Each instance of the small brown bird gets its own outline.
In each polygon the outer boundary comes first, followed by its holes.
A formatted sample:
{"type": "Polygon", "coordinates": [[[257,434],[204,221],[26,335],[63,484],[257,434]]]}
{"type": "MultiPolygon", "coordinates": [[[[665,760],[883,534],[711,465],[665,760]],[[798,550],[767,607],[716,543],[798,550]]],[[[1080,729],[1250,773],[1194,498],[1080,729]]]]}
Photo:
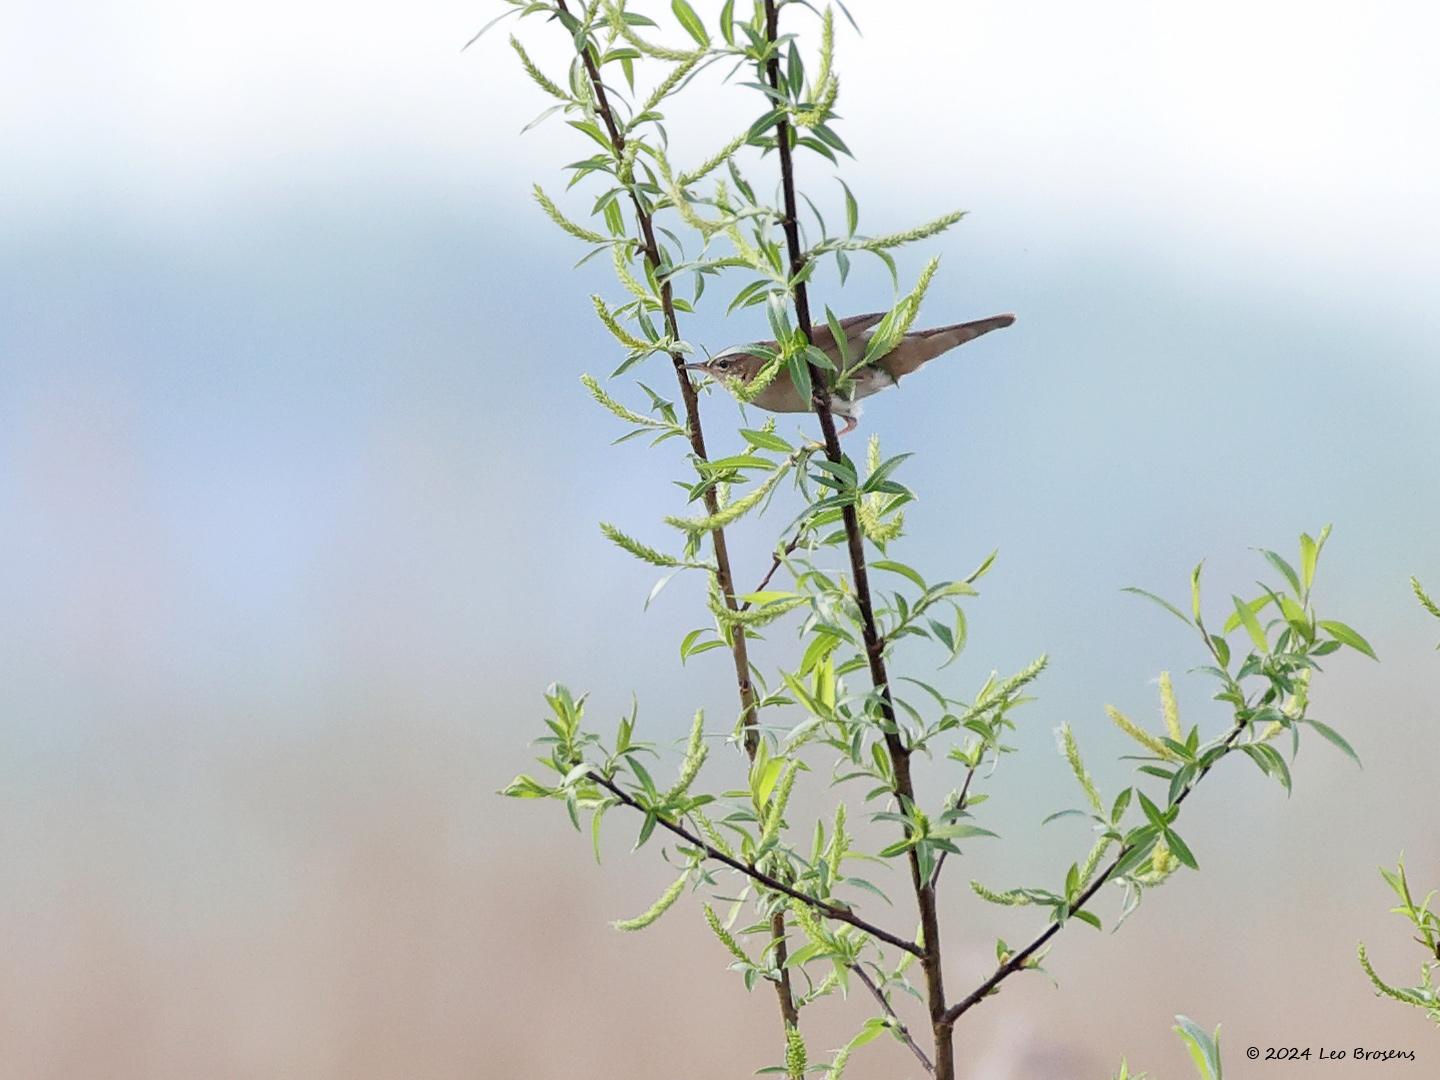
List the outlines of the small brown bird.
{"type": "MultiPolygon", "coordinates": [[[[839,434],[843,435],[854,429],[862,412],[858,401],[899,383],[900,378],[915,371],[929,361],[954,348],[995,329],[1009,327],[1015,320],[1015,315],[1006,313],[975,321],[907,333],[894,348],[855,374],[848,396],[832,396],[832,411],[847,421],[839,434]]],[[[733,378],[747,384],[765,365],[764,357],[741,351],[728,351],[704,361],[685,365],[688,370],[698,371],[723,382],[733,378]]],[[[799,392],[783,371],[754,398],[754,404],[771,412],[809,412],[813,403],[799,392]]],[[[846,353],[851,364],[864,355],[874,328],[885,316],[883,312],[850,317],[839,321],[846,340],[846,353]]],[[[817,324],[813,330],[813,342],[840,368],[844,362],[829,325],[817,324]]],[[[773,350],[778,346],[773,341],[760,343],[761,347],[773,350]]]]}

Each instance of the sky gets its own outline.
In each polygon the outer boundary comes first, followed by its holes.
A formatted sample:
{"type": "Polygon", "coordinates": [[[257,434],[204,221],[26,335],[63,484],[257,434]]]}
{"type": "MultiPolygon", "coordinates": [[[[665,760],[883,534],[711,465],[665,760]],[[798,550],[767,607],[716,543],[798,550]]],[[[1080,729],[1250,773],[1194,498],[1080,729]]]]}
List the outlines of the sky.
{"type": "MultiPolygon", "coordinates": [[[[494,5],[254,4],[239,13],[172,3],[84,4],[18,2],[0,51],[0,603],[0,933],[13,962],[0,977],[1,1076],[472,1076],[491,1068],[562,1077],[580,1061],[622,1061],[635,1077],[669,1076],[681,1052],[747,1072],[770,1062],[758,1050],[736,1066],[731,1030],[771,1022],[769,999],[747,998],[678,910],[646,940],[618,940],[607,921],[649,905],[669,870],[616,835],[600,868],[560,816],[493,796],[528,761],[547,682],[590,688],[598,715],[619,715],[635,694],[655,739],[678,739],[695,706],[730,707],[723,656],[679,666],[676,642],[703,615],[695,583],[677,582],[645,611],[651,578],[598,536],[598,519],[658,542],[679,457],[624,443],[577,382],[617,362],[586,298],[617,287],[533,207],[531,183],[562,190],[560,167],[584,153],[563,124],[519,131],[543,106],[496,31],[461,52],[494,5]],[[639,996],[711,1010],[701,1033],[675,1004],[646,1015],[642,1048],[616,1034],[611,1002],[639,996]],[[588,999],[557,1035],[548,1002],[560,970],[588,999]],[[654,962],[695,947],[697,967],[654,962]]],[[[1047,651],[1053,663],[989,804],[1005,845],[967,853],[984,880],[1048,880],[1077,838],[1036,829],[1066,779],[1052,729],[1071,721],[1102,786],[1122,787],[1124,746],[1101,706],[1153,716],[1156,674],[1172,669],[1186,715],[1218,724],[1177,623],[1118,590],[1133,584],[1178,597],[1202,556],[1218,604],[1265,572],[1253,546],[1292,551],[1297,533],[1332,522],[1319,599],[1374,642],[1383,662],[1337,657],[1316,693],[1316,715],[1346,732],[1366,763],[1361,772],[1322,745],[1303,748],[1291,799],[1246,769],[1217,777],[1188,836],[1204,868],[1159,891],[1121,934],[1062,940],[1043,979],[977,1011],[968,1077],[1104,1075],[1119,1059],[1184,1076],[1170,1016],[1225,1023],[1231,1047],[1304,1039],[1423,1046],[1425,1022],[1372,999],[1352,960],[1360,936],[1399,973],[1410,963],[1375,866],[1406,850],[1417,880],[1440,885],[1433,817],[1438,628],[1409,598],[1408,575],[1440,585],[1437,317],[1440,151],[1426,134],[1440,90],[1428,53],[1440,16],[1423,4],[1032,5],[856,2],[838,40],[846,177],[874,234],[963,207],[970,215],[931,247],[945,260],[921,319],[951,322],[1011,309],[1019,320],[868,404],[860,433],[877,432],[920,494],[902,556],[933,577],[966,571],[995,547],[1001,557],[970,613],[971,647],[946,675],[957,694],[1047,651]]],[[[751,117],[745,92],[709,81],[670,123],[675,157],[700,159],[751,117]]],[[[1020,938],[1032,922],[970,906],[957,892],[948,918],[958,984],[982,976],[997,933],[1020,938]]],[[[725,325],[715,304],[686,333],[712,349],[765,332],[754,312],[725,325]]],[[[889,302],[888,279],[862,268],[843,297],[822,277],[825,302],[859,312],[889,302]]],[[[824,209],[840,206],[834,168],[806,157],[801,183],[824,209]]],[[[703,405],[714,445],[734,443],[735,407],[717,395],[703,405]]],[[[740,565],[765,566],[769,533],[749,526],[735,535],[740,565]]],[[[564,47],[533,19],[519,29],[552,74],[564,47]]],[[[893,1075],[878,1050],[857,1075],[893,1075]]]]}

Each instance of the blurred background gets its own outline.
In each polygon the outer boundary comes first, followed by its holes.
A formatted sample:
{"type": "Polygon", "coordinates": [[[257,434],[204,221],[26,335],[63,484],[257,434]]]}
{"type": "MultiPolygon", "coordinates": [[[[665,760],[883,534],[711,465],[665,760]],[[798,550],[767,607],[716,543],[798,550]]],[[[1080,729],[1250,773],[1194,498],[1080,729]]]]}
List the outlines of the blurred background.
{"type": "MultiPolygon", "coordinates": [[[[618,361],[585,296],[617,289],[533,207],[531,181],[563,189],[558,167],[588,152],[559,121],[518,132],[546,104],[515,67],[502,29],[459,51],[499,5],[260,0],[236,10],[166,1],[16,0],[0,48],[0,950],[0,1074],[8,1078],[745,1076],[780,1059],[772,993],[745,994],[688,900],[643,937],[621,937],[607,922],[645,909],[672,873],[613,813],[603,867],[555,806],[501,801],[494,792],[528,765],[549,680],[592,691],[592,716],[607,728],[637,695],[644,732],[671,744],[699,704],[726,718],[734,707],[723,652],[678,663],[677,637],[700,621],[698,582],[680,580],[642,611],[652,576],[598,536],[599,517],[659,541],[680,450],[607,445],[618,432],[576,381],[618,361]]],[[[1051,732],[1069,720],[1108,794],[1126,782],[1105,702],[1154,723],[1157,673],[1173,669],[1185,720],[1220,726],[1184,628],[1121,586],[1184,596],[1189,568],[1204,556],[1214,617],[1265,570],[1252,545],[1293,552],[1297,533],[1335,523],[1316,592],[1323,611],[1364,631],[1384,662],[1337,654],[1316,686],[1313,713],[1351,738],[1364,771],[1317,739],[1302,746],[1293,798],[1246,766],[1223,769],[1188,803],[1185,832],[1203,872],[1178,874],[1115,936],[1067,929],[1040,976],[1013,980],[958,1030],[963,1077],[1107,1077],[1122,1057],[1171,1078],[1189,1075],[1170,1017],[1220,1023],[1234,1076],[1300,1074],[1314,1064],[1247,1063],[1246,1045],[1415,1049],[1384,1074],[1437,1075],[1440,1047],[1421,1013],[1375,1000],[1353,957],[1362,936],[1383,973],[1410,981],[1419,958],[1374,868],[1405,850],[1417,886],[1440,886],[1436,783],[1440,628],[1409,597],[1409,573],[1440,589],[1437,309],[1440,257],[1433,4],[1085,5],[851,1],[864,35],[839,34],[847,179],[874,234],[966,207],[972,215],[928,249],[946,256],[921,321],[946,323],[1013,309],[1020,321],[868,404],[866,418],[922,497],[899,555],[933,578],[965,573],[996,546],[1001,558],[970,610],[971,644],[943,681],[958,696],[1046,651],[1053,658],[984,814],[1005,842],[976,845],[952,872],[945,928],[952,995],[990,972],[995,936],[1026,940],[1040,917],[973,903],[963,883],[1054,885],[1087,844],[1082,825],[1038,821],[1076,800],[1051,732]]],[[[754,96],[713,83],[671,121],[677,158],[696,161],[752,118],[754,96]]],[[[718,294],[685,332],[711,349],[764,332],[754,310],[722,326],[718,294]]],[[[889,279],[864,266],[842,297],[822,278],[819,299],[845,313],[888,304],[889,279]]],[[[812,1047],[838,1047],[872,1007],[857,997],[814,1020],[812,1047]]],[[[902,1048],[876,1042],[853,1058],[849,1077],[915,1076],[902,1048]]],[[[804,155],[802,182],[824,209],[840,207],[832,166],[804,155]]],[[[736,532],[742,581],[767,563],[768,525],[736,532]]],[[[734,443],[735,405],[711,396],[704,412],[716,448],[734,443]]],[[[564,35],[532,20],[521,31],[554,76],[564,35]]],[[[926,676],[935,657],[916,650],[894,666],[926,676]]],[[[775,632],[758,657],[771,665],[791,644],[775,632]]],[[[920,778],[936,794],[954,782],[937,767],[920,778]]],[[[912,919],[901,892],[888,925],[912,919]]],[[[660,365],[640,377],[673,388],[660,365]]]]}

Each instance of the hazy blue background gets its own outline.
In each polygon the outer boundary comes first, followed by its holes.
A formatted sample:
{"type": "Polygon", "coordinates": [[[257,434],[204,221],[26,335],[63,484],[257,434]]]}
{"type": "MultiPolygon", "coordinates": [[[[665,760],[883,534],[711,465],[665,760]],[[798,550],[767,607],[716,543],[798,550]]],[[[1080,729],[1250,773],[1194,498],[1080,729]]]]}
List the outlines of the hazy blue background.
{"type": "MultiPolygon", "coordinates": [[[[651,576],[597,536],[599,516],[657,538],[677,457],[622,445],[576,381],[616,362],[584,295],[616,289],[535,211],[528,187],[584,152],[561,124],[516,134],[545,103],[515,70],[501,33],[457,51],[496,6],[261,1],[238,11],[154,0],[121,5],[19,0],[0,47],[0,936],[0,1074],[7,1078],[743,1076],[774,1060],[772,996],[745,997],[692,911],[677,912],[643,939],[621,939],[606,922],[645,907],[669,877],[650,849],[632,859],[618,832],[601,869],[559,814],[492,794],[526,763],[546,681],[593,689],[596,716],[609,720],[637,693],[649,732],[673,739],[696,704],[733,709],[722,653],[679,667],[675,642],[700,611],[695,583],[678,583],[642,613],[651,576]]],[[[965,206],[923,318],[948,322],[1013,309],[1020,321],[869,404],[866,418],[922,494],[902,556],[933,576],[965,571],[997,545],[1002,559],[971,611],[972,645],[945,683],[961,694],[1047,650],[1053,662],[988,806],[1006,845],[975,848],[946,907],[951,992],[963,993],[990,969],[994,936],[1028,937],[1036,916],[979,909],[958,892],[971,875],[1000,886],[1053,880],[1086,843],[1078,828],[1036,823],[1071,798],[1050,732],[1068,719],[1111,793],[1124,775],[1103,703],[1154,719],[1154,676],[1198,662],[1178,623],[1117,590],[1132,582],[1177,596],[1202,555],[1216,605],[1262,570],[1250,544],[1291,550],[1298,531],[1336,523],[1321,571],[1320,603],[1368,633],[1385,663],[1338,656],[1315,692],[1315,715],[1346,731],[1367,763],[1361,773],[1320,742],[1303,749],[1293,799],[1242,767],[1208,780],[1185,830],[1205,872],[1176,876],[1116,938],[1067,931],[1048,965],[1060,984],[1017,980],[962,1027],[963,1076],[1102,1077],[1119,1060],[1187,1076],[1167,1023],[1175,1011],[1224,1026],[1234,1076],[1301,1073],[1243,1059],[1247,1044],[1415,1048],[1385,1074],[1433,1075],[1440,1052],[1423,1017],[1373,999],[1352,958],[1358,936],[1398,980],[1415,966],[1374,866],[1406,848],[1417,884],[1440,885],[1436,774],[1440,628],[1408,598],[1408,573],[1440,586],[1437,149],[1436,9],[1413,2],[1092,6],[853,2],[866,36],[840,35],[843,133],[860,158],[845,169],[873,233],[965,206]]],[[[677,155],[698,157],[749,119],[753,101],[732,90],[675,122],[677,155]]],[[[852,1062],[855,1078],[914,1075],[900,1049],[875,1043],[852,1062]]],[[[887,281],[867,271],[832,305],[866,311],[889,300],[887,281]]],[[[722,328],[714,310],[685,324],[712,348],[759,329],[757,320],[722,328]]],[[[1186,717],[1220,723],[1198,678],[1176,676],[1186,717]]],[[[858,999],[814,1031],[834,1046],[869,1007],[858,999]]],[[[768,539],[742,528],[737,560],[758,578],[768,539]]],[[[803,183],[836,207],[829,167],[805,157],[803,183]]],[[[704,415],[721,449],[734,407],[711,397],[704,415]]],[[[528,23],[537,59],[557,67],[553,28],[528,23]]]]}

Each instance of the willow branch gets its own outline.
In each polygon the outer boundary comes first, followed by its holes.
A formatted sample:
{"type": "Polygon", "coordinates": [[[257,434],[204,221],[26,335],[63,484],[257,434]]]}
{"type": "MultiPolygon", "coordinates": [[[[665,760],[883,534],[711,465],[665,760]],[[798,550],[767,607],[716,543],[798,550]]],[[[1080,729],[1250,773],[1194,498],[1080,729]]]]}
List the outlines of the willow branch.
{"type": "MultiPolygon", "coordinates": [[[[956,811],[963,811],[967,802],[968,792],[979,766],[978,762],[968,768],[959,796],[956,802],[956,811]]],[[[930,883],[932,890],[937,888],[941,872],[949,852],[946,850],[942,850],[936,860],[935,866],[931,876],[930,883]]]]}
{"type": "MultiPolygon", "coordinates": [[[[1004,980],[1016,972],[1025,968],[1030,958],[1059,932],[1061,924],[1057,922],[1051,924],[1022,949],[997,967],[996,971],[973,991],[945,1012],[943,1022],[952,1025],[962,1015],[995,991],[1004,980]]],[[[1110,881],[1117,867],[1134,849],[1134,845],[1123,846],[1115,858],[1076,899],[1069,909],[1071,914],[1083,910],[1104,884],[1110,881]]],[[[1220,759],[1201,770],[1177,797],[1173,805],[1178,806],[1185,801],[1220,759]]],[[[1247,725],[1237,724],[1226,738],[1223,745],[1229,750],[1247,725]]]]}
{"type": "MultiPolygon", "coordinates": [[[[774,554],[770,568],[752,592],[757,593],[763,591],[773,578],[785,559],[795,551],[803,540],[805,533],[805,526],[802,525],[801,529],[783,548],[774,554]]],[[[741,605],[740,610],[747,610],[751,605],[751,601],[747,601],[741,605]]]]}
{"type": "MultiPolygon", "coordinates": [[[[660,285],[660,301],[665,326],[672,340],[681,340],[671,284],[664,271],[651,214],[632,186],[629,192],[639,231],[643,255],[660,285]]],[[[746,729],[746,751],[753,757],[758,737],[756,696],[750,677],[746,636],[743,626],[736,625],[731,628],[731,647],[741,704],[742,722],[746,729]]],[[[624,133],[611,107],[605,86],[590,47],[582,49],[582,58],[594,97],[596,114],[609,136],[617,162],[623,159],[627,143],[624,133]]],[[[701,460],[708,460],[700,416],[697,391],[684,369],[685,355],[672,349],[670,356],[685,410],[688,438],[693,453],[701,460]]],[[[727,543],[723,528],[716,528],[711,534],[716,557],[716,579],[725,603],[732,611],[737,609],[727,543]]],[[[715,491],[712,486],[703,493],[707,515],[713,516],[719,509],[715,491]]],[[[556,0],[557,9],[569,13],[565,0],[556,0]]]]}
{"type": "MultiPolygon", "coordinates": [[[[873,610],[861,529],[853,502],[841,508],[856,600],[861,617],[862,635],[873,687],[878,691],[886,745],[894,775],[894,790],[903,807],[915,804],[910,765],[910,751],[901,738],[884,659],[885,642],[879,633],[873,610]]],[[[921,871],[917,852],[911,847],[908,856],[925,949],[920,955],[936,1043],[935,1059],[940,1080],[953,1078],[953,1057],[949,1025],[941,1023],[946,1009],[937,909],[932,883],[921,871]]],[[[794,130],[783,111],[775,124],[784,206],[783,226],[789,262],[797,324],[808,345],[814,343],[807,285],[801,276],[807,262],[800,238],[791,139],[794,130]]],[[[837,465],[843,460],[831,408],[831,397],[825,371],[810,363],[813,406],[821,428],[827,457],[837,465]]],[[[777,0],[765,0],[766,32],[770,50],[765,66],[765,79],[778,98],[781,92],[777,0]]]]}
{"type": "MultiPolygon", "coordinates": [[[[751,678],[745,627],[737,623],[727,628],[740,703],[740,719],[745,731],[744,745],[748,756],[753,760],[759,745],[757,700],[751,678]]],[[[665,324],[672,341],[681,340],[670,281],[663,268],[651,214],[632,185],[629,192],[641,237],[644,256],[660,286],[660,300],[665,324]]],[[[626,137],[614,114],[592,50],[588,44],[580,51],[595,102],[595,111],[608,133],[617,163],[624,159],[626,137]]],[[[685,370],[685,355],[676,349],[669,353],[686,414],[688,438],[692,452],[699,460],[708,460],[696,390],[685,370]]],[[[798,1024],[798,1011],[794,1003],[789,970],[783,963],[786,956],[783,911],[771,918],[774,943],[781,965],[777,992],[783,1023],[788,1027],[798,1024]]],[[[710,533],[716,561],[716,583],[725,605],[731,611],[738,610],[724,528],[716,528],[710,533]]],[[[713,486],[706,488],[703,498],[707,514],[712,517],[720,510],[713,486]]],[[[557,10],[568,12],[565,0],[556,0],[557,10]]]]}
{"type": "Polygon", "coordinates": [[[934,1065],[924,1051],[914,1040],[905,1024],[901,1020],[883,993],[860,964],[851,964],[851,969],[859,978],[880,1004],[904,1043],[913,1053],[927,1072],[933,1075],[935,1071],[934,1065]]]}
{"type": "MultiPolygon", "coordinates": [[[[656,815],[657,824],[702,851],[707,856],[745,875],[766,888],[802,902],[824,917],[850,925],[879,940],[918,956],[923,954],[919,945],[891,933],[862,919],[845,907],[807,895],[749,863],[737,859],[713,846],[678,822],[656,815]]],[[[608,791],[622,804],[646,814],[652,812],[609,778],[592,771],[591,778],[608,791]]]]}

